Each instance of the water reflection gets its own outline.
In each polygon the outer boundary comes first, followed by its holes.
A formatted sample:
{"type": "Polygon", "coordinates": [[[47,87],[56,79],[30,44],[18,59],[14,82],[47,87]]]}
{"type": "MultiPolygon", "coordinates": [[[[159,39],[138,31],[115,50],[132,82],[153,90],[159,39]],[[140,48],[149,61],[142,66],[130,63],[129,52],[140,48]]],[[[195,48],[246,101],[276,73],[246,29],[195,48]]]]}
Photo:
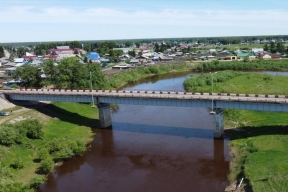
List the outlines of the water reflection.
{"type": "MultiPolygon", "coordinates": [[[[41,187],[39,191],[61,191],[77,192],[81,191],[130,192],[156,192],[163,191],[167,192],[190,191],[223,191],[227,183],[227,176],[229,168],[230,154],[227,146],[228,140],[214,140],[212,127],[213,119],[208,110],[204,108],[185,108],[123,105],[119,105],[119,109],[112,114],[113,125],[111,130],[103,129],[95,129],[96,134],[91,145],[91,149],[82,156],[73,158],[65,162],[62,166],[57,168],[49,175],[47,183],[41,187]]],[[[137,89],[156,90],[164,89],[175,90],[183,90],[182,84],[185,78],[189,78],[189,73],[183,76],[159,80],[155,83],[149,82],[129,88],[137,89]]]]}

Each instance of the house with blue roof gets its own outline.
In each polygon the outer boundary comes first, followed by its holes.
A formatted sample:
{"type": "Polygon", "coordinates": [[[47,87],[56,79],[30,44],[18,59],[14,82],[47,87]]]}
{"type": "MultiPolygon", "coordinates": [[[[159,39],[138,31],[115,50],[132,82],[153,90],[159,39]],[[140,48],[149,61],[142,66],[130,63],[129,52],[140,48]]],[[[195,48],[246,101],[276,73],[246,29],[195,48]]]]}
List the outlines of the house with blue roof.
{"type": "Polygon", "coordinates": [[[91,60],[93,62],[99,62],[100,58],[99,54],[96,52],[90,52],[87,56],[88,60],[91,60]]]}

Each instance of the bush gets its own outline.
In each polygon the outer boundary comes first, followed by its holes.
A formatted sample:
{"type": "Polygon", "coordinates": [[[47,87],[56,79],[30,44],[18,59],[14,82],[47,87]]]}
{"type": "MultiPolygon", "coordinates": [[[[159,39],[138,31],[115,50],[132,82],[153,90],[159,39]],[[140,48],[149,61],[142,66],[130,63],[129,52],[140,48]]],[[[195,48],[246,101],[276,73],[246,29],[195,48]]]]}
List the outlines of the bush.
{"type": "Polygon", "coordinates": [[[44,134],[43,130],[42,132],[42,127],[43,127],[39,121],[35,119],[30,119],[17,123],[16,126],[20,131],[21,135],[25,135],[27,137],[31,139],[39,139],[43,138],[44,134]]]}
{"type": "Polygon", "coordinates": [[[10,182],[7,184],[0,184],[0,192],[27,192],[31,191],[29,189],[29,187],[17,182],[10,182]]]}
{"type": "Polygon", "coordinates": [[[36,178],[32,178],[29,183],[30,188],[36,189],[37,188],[47,180],[44,178],[34,177],[36,178]]]}
{"type": "Polygon", "coordinates": [[[38,169],[38,173],[45,174],[49,173],[52,169],[54,165],[54,160],[53,162],[52,158],[48,157],[50,158],[47,158],[42,160],[39,168],[38,169]]]}
{"type": "Polygon", "coordinates": [[[81,141],[68,139],[69,138],[59,138],[51,141],[46,144],[46,147],[50,155],[51,154],[55,160],[67,159],[75,155],[78,155],[82,153],[86,150],[85,143],[81,141]]]}
{"type": "Polygon", "coordinates": [[[38,158],[41,162],[41,160],[49,158],[50,156],[48,151],[47,148],[44,148],[40,149],[37,153],[37,160],[38,158]]]}
{"type": "Polygon", "coordinates": [[[155,74],[159,74],[160,70],[159,72],[159,68],[154,65],[149,66],[148,68],[151,72],[151,73],[155,74]]]}
{"type": "Polygon", "coordinates": [[[15,160],[14,161],[11,165],[12,168],[16,169],[20,169],[24,168],[24,160],[21,158],[19,157],[15,160]]]}
{"type": "Polygon", "coordinates": [[[17,89],[18,87],[18,85],[14,84],[13,85],[12,83],[11,88],[17,89]]]}
{"type": "Polygon", "coordinates": [[[7,146],[11,146],[11,145],[16,143],[16,141],[19,141],[20,136],[19,131],[14,128],[13,126],[9,125],[2,125],[0,128],[0,143],[3,145],[7,146]]]}

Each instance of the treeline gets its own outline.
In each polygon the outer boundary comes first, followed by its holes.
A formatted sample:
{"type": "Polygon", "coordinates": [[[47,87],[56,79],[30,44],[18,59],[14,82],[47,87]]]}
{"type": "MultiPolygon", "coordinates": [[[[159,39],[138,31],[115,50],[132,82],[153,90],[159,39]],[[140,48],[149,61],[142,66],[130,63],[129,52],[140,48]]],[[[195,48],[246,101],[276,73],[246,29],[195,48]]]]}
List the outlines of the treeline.
{"type": "MultiPolygon", "coordinates": [[[[34,119],[29,119],[13,124],[2,124],[0,128],[0,145],[3,145],[9,148],[13,146],[13,145],[17,145],[28,150],[36,151],[34,158],[34,161],[39,163],[39,166],[36,172],[39,174],[46,174],[52,170],[55,162],[62,161],[69,158],[73,156],[82,154],[86,149],[85,143],[79,140],[74,140],[67,138],[61,138],[55,139],[48,141],[43,140],[44,134],[42,124],[38,120],[34,119]],[[39,144],[37,148],[32,144],[31,140],[36,140],[34,139],[41,140],[37,143],[39,144]]],[[[36,188],[45,181],[45,179],[38,177],[31,179],[29,185],[24,185],[20,183],[14,182],[12,176],[12,169],[22,169],[31,164],[23,157],[20,156],[15,158],[11,161],[10,160],[0,163],[0,192],[15,191],[31,191],[30,189],[36,188]]]]}
{"type": "Polygon", "coordinates": [[[22,81],[22,85],[28,87],[38,87],[49,86],[51,85],[55,88],[68,88],[79,89],[90,88],[91,84],[94,89],[98,89],[103,88],[107,86],[107,82],[100,66],[96,64],[89,63],[87,64],[83,64],[78,61],[77,58],[68,58],[62,60],[59,64],[54,60],[50,59],[45,61],[40,68],[29,65],[25,65],[17,68],[17,69],[13,74],[14,79],[22,81]],[[46,77],[44,79],[41,76],[43,72],[46,77]]]}
{"type": "Polygon", "coordinates": [[[13,74],[13,78],[16,80],[21,80],[22,84],[21,86],[38,88],[37,87],[51,86],[55,88],[82,89],[90,89],[92,84],[92,89],[106,89],[117,88],[125,84],[130,82],[134,82],[142,78],[150,75],[154,75],[163,73],[167,73],[173,70],[177,70],[182,71],[191,69],[191,67],[184,64],[172,65],[162,65],[159,67],[155,65],[152,65],[148,67],[139,67],[128,70],[122,71],[113,75],[105,76],[103,72],[101,67],[97,64],[87,63],[88,64],[83,64],[78,61],[77,58],[67,58],[62,60],[59,64],[52,59],[44,61],[40,68],[29,65],[25,65],[17,68],[17,69],[13,74]],[[41,75],[43,76],[43,72],[46,78],[42,78],[41,75]]]}
{"type": "Polygon", "coordinates": [[[212,80],[213,78],[213,83],[220,82],[225,82],[242,74],[241,72],[233,71],[221,71],[223,72],[219,72],[211,74],[204,73],[199,76],[191,76],[191,78],[185,80],[183,84],[185,88],[185,90],[190,91],[199,91],[203,90],[203,86],[211,86],[212,84],[212,80]]]}
{"type": "Polygon", "coordinates": [[[283,53],[288,52],[288,47],[286,47],[285,48],[284,43],[279,42],[275,43],[276,42],[270,42],[269,44],[265,43],[263,49],[266,51],[270,51],[272,53],[277,53],[275,52],[283,53]]]}
{"type": "Polygon", "coordinates": [[[248,60],[240,61],[227,61],[223,62],[215,61],[210,62],[200,63],[193,67],[194,70],[199,71],[203,71],[224,70],[271,70],[284,71],[288,70],[288,60],[282,59],[284,60],[271,60],[257,59],[259,60],[255,60],[247,61],[248,60]]]}

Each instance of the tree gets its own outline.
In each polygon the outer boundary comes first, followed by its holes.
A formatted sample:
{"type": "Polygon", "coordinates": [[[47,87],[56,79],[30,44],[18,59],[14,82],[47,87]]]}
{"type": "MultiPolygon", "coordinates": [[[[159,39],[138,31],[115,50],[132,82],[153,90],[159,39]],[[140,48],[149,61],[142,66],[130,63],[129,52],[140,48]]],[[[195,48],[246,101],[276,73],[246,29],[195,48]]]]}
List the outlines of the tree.
{"type": "Polygon", "coordinates": [[[0,48],[0,58],[5,57],[4,49],[1,45],[0,48]]]}
{"type": "Polygon", "coordinates": [[[104,88],[107,84],[107,80],[106,82],[105,76],[100,66],[101,65],[95,64],[97,65],[93,64],[88,64],[88,69],[90,73],[91,70],[91,76],[92,84],[93,88],[104,88]]]}
{"type": "Polygon", "coordinates": [[[285,51],[285,47],[283,43],[278,42],[276,46],[277,52],[284,53],[285,51]]]}
{"type": "Polygon", "coordinates": [[[133,57],[137,56],[136,55],[135,50],[131,50],[133,51],[128,51],[128,54],[133,57]]]}
{"type": "Polygon", "coordinates": [[[272,53],[276,53],[277,52],[277,48],[276,47],[275,42],[271,41],[270,44],[270,50],[272,53]]]}
{"type": "Polygon", "coordinates": [[[126,41],[125,44],[126,47],[130,47],[132,44],[132,42],[130,41],[126,41]]]}
{"type": "Polygon", "coordinates": [[[268,51],[269,49],[268,45],[269,44],[265,43],[263,49],[265,50],[263,51],[268,51]]]}
{"type": "Polygon", "coordinates": [[[136,47],[139,48],[140,46],[140,42],[135,42],[136,47]]]}
{"type": "Polygon", "coordinates": [[[41,71],[36,67],[30,65],[26,65],[24,66],[18,67],[14,73],[13,72],[13,77],[17,80],[21,80],[24,86],[31,87],[40,87],[41,85],[41,80],[42,82],[41,75],[41,71]]]}

